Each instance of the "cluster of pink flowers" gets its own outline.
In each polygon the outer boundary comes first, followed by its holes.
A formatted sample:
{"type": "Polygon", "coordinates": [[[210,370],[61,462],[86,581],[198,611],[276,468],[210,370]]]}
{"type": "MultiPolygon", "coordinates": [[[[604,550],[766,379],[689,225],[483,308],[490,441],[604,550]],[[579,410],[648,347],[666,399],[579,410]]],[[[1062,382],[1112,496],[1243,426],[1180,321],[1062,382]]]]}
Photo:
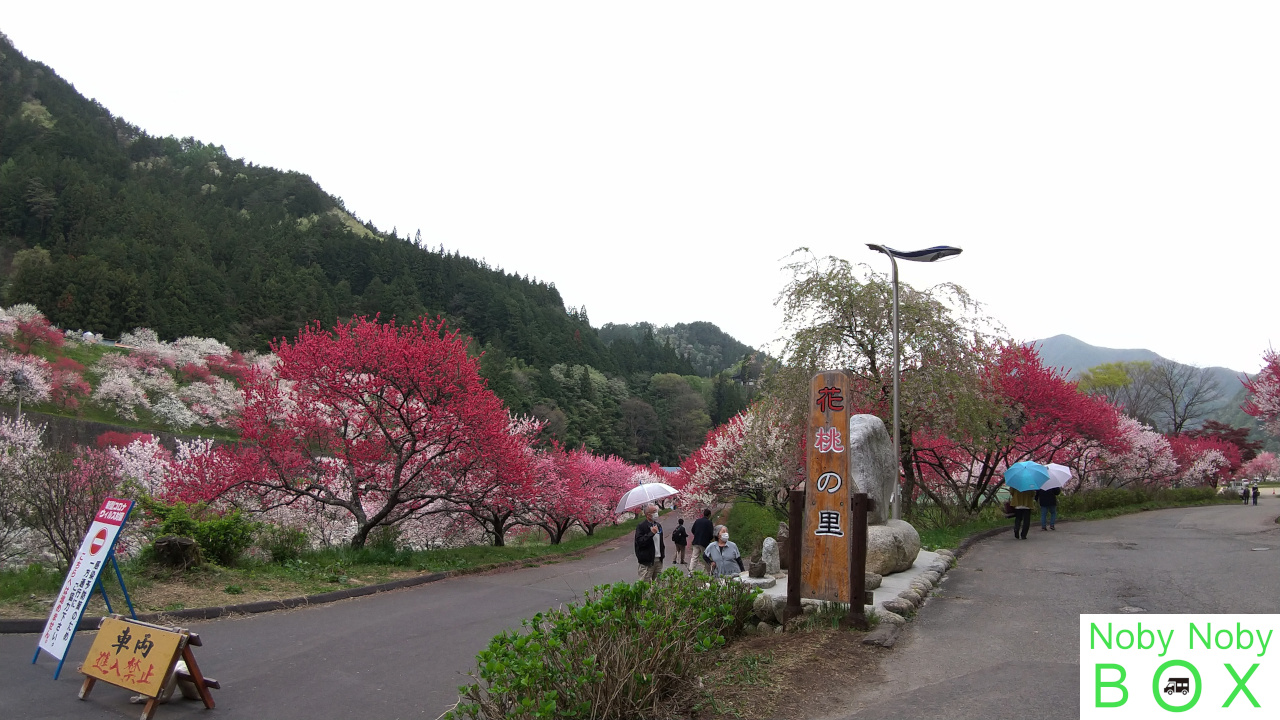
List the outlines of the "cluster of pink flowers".
{"type": "Polygon", "coordinates": [[[1239,472],[1239,476],[1252,480],[1273,480],[1280,479],[1280,459],[1273,452],[1265,451],[1260,453],[1247,463],[1243,465],[1239,472]]]}
{"type": "Polygon", "coordinates": [[[805,429],[786,423],[784,409],[780,403],[762,400],[709,433],[705,444],[686,459],[676,480],[682,491],[682,502],[706,505],[717,499],[736,497],[749,497],[761,503],[784,503],[786,492],[803,479],[805,456],[805,429]]]}
{"type": "Polygon", "coordinates": [[[0,400],[8,402],[17,402],[20,393],[23,401],[30,403],[47,402],[51,397],[54,379],[52,369],[46,361],[39,357],[0,350],[0,400]]]}
{"type": "Polygon", "coordinates": [[[164,423],[180,430],[196,425],[230,427],[242,407],[242,395],[235,382],[249,373],[257,360],[246,358],[218,341],[207,338],[182,338],[172,343],[161,342],[152,331],[141,328],[123,335],[120,344],[132,350],[129,354],[107,353],[94,368],[102,378],[92,397],[95,402],[113,409],[123,417],[135,419],[139,409],[147,410],[164,423]]]}

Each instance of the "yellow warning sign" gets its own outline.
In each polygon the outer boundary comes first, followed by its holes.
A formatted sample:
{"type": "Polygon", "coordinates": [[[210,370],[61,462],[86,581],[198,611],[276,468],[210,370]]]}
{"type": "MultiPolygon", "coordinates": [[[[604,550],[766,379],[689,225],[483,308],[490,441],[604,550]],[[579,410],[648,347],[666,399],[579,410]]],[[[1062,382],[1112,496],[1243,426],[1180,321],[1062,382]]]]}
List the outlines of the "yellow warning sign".
{"type": "Polygon", "coordinates": [[[149,697],[156,697],[162,690],[180,652],[183,636],[179,633],[114,618],[104,618],[80,672],[90,678],[125,688],[149,697]]]}

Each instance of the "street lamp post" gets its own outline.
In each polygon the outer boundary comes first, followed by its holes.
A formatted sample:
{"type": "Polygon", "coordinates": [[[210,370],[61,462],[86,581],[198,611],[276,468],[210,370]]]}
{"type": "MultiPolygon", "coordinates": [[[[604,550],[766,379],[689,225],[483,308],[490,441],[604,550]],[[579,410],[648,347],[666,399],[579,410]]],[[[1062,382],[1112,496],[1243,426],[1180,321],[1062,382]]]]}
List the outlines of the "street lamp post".
{"type": "Polygon", "coordinates": [[[895,461],[895,490],[891,504],[893,519],[901,519],[901,498],[902,490],[900,481],[902,460],[900,452],[899,423],[899,393],[900,371],[898,276],[897,259],[901,259],[920,262],[931,262],[958,255],[962,252],[961,248],[949,246],[938,246],[916,251],[901,251],[877,244],[867,244],[868,248],[886,254],[891,261],[892,295],[893,373],[893,449],[895,461]]]}

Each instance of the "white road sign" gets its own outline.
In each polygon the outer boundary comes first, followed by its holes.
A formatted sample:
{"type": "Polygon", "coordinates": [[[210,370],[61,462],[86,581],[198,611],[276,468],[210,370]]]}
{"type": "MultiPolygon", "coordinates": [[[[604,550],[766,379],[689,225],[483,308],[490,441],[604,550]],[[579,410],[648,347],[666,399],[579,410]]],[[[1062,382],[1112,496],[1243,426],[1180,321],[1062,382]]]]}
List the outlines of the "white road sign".
{"type": "Polygon", "coordinates": [[[62,660],[100,574],[133,504],[130,500],[108,498],[104,502],[85,536],[54,604],[38,647],[62,660]]]}

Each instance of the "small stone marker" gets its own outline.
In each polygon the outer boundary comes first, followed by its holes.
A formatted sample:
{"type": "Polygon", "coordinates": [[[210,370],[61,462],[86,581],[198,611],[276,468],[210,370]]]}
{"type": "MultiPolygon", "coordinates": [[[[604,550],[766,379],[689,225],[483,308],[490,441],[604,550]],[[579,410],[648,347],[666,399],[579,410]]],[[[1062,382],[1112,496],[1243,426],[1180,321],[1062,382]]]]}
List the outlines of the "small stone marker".
{"type": "Polygon", "coordinates": [[[772,537],[766,537],[763,543],[762,552],[762,559],[765,565],[765,573],[771,575],[775,575],[779,574],[781,567],[781,556],[780,549],[777,542],[772,537]]]}

